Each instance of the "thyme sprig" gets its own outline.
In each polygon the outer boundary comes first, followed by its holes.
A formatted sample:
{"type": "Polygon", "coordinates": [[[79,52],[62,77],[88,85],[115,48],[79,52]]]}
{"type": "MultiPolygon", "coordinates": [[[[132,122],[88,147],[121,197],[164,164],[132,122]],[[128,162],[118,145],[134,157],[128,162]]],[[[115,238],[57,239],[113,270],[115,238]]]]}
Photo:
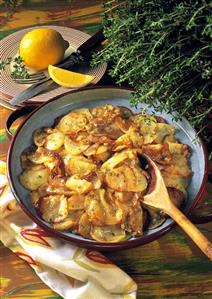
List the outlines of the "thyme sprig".
{"type": "Polygon", "coordinates": [[[104,1],[105,12],[104,17],[104,34],[108,41],[104,48],[94,56],[93,64],[110,62],[109,74],[114,78],[118,84],[126,84],[135,88],[135,92],[131,97],[131,104],[135,106],[142,102],[154,108],[158,112],[166,111],[172,114],[175,121],[185,116],[190,122],[205,138],[209,143],[211,135],[207,130],[207,125],[212,106],[211,88],[212,84],[212,64],[211,60],[212,44],[212,4],[206,0],[190,0],[186,1],[180,0],[141,0],[121,1],[115,0],[113,1],[104,1]]]}
{"type": "Polygon", "coordinates": [[[11,64],[12,62],[13,64],[13,70],[11,73],[11,77],[14,79],[25,79],[29,78],[29,74],[26,68],[23,60],[22,57],[18,56],[17,56],[13,58],[9,57],[6,61],[0,61],[0,72],[5,70],[6,66],[11,64]]]}

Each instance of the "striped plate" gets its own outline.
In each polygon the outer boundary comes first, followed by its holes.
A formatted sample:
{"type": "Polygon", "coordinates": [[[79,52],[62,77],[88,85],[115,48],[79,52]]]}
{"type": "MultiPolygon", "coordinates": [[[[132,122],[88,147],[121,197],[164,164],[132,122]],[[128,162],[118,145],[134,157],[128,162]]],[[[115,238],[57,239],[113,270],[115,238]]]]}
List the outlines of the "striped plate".
{"type": "MultiPolygon", "coordinates": [[[[17,55],[20,41],[24,34],[33,29],[38,28],[51,28],[57,30],[63,37],[63,38],[69,42],[70,48],[65,52],[69,54],[71,49],[75,50],[84,42],[91,36],[88,34],[75,29],[65,27],[57,26],[41,26],[37,27],[33,27],[21,30],[9,35],[5,38],[0,41],[0,56],[2,61],[6,61],[8,57],[13,57],[17,55]]],[[[1,72],[0,81],[0,93],[5,99],[9,100],[30,86],[28,85],[15,83],[11,78],[10,74],[11,72],[11,66],[9,65],[1,72]]],[[[65,93],[70,90],[62,87],[58,87],[56,88],[45,92],[30,99],[29,102],[45,102],[50,99],[54,97],[65,93]]],[[[86,69],[77,70],[75,71],[82,72],[86,72],[87,74],[95,76],[95,78],[91,85],[94,85],[101,79],[105,72],[108,64],[102,64],[92,68],[90,67],[86,69]]]]}

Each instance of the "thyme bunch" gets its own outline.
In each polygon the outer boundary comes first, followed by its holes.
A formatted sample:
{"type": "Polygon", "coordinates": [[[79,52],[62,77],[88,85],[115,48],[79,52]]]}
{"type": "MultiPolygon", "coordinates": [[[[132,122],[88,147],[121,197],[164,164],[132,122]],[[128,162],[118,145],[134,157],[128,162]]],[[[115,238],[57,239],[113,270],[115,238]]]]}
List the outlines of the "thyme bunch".
{"type": "Polygon", "coordinates": [[[211,84],[212,66],[211,58],[212,46],[212,4],[205,0],[190,0],[186,1],[178,0],[140,0],[122,1],[113,0],[104,2],[105,13],[103,23],[105,36],[108,41],[104,48],[93,57],[93,64],[112,62],[109,73],[120,84],[126,84],[135,88],[135,92],[131,98],[131,104],[135,106],[142,102],[155,108],[156,112],[166,111],[173,114],[173,118],[177,120],[185,116],[190,122],[205,138],[209,143],[211,135],[207,130],[208,119],[212,108],[211,84]]]}
{"type": "Polygon", "coordinates": [[[0,72],[5,70],[6,66],[11,64],[13,61],[13,70],[11,73],[11,77],[14,79],[25,79],[29,78],[29,74],[26,68],[23,60],[22,57],[18,56],[17,56],[12,59],[11,57],[7,58],[7,60],[5,61],[0,61],[0,72]]]}

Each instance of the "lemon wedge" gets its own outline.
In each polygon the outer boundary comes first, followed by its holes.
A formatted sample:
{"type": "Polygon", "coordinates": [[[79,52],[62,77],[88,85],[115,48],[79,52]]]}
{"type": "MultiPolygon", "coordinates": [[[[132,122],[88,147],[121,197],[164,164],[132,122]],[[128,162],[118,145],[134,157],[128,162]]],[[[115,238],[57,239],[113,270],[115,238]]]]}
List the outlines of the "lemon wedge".
{"type": "Polygon", "coordinates": [[[83,87],[87,85],[93,81],[95,77],[90,75],[78,73],[66,70],[50,65],[48,66],[48,71],[50,76],[53,81],[60,85],[64,87],[71,88],[78,88],[83,87]]]}

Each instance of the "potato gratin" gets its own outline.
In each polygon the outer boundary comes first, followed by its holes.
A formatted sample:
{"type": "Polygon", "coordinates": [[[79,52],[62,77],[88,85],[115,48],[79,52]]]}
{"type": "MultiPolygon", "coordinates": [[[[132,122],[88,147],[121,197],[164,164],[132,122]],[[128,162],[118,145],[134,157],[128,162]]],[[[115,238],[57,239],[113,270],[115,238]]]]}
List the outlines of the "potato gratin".
{"type": "Polygon", "coordinates": [[[30,191],[31,200],[42,218],[51,224],[57,230],[71,231],[84,237],[101,242],[118,242],[133,236],[142,236],[144,229],[152,229],[162,224],[166,218],[160,212],[142,204],[142,199],[147,190],[151,177],[147,170],[142,164],[139,155],[144,153],[157,163],[161,171],[171,199],[178,207],[186,196],[187,181],[191,173],[188,163],[189,152],[187,145],[179,143],[174,136],[175,128],[165,122],[162,118],[141,113],[135,114],[125,107],[115,107],[110,104],[89,109],[84,108],[72,111],[58,120],[52,128],[41,128],[36,130],[33,135],[33,145],[22,153],[21,160],[23,171],[20,177],[21,184],[30,191]]]}

